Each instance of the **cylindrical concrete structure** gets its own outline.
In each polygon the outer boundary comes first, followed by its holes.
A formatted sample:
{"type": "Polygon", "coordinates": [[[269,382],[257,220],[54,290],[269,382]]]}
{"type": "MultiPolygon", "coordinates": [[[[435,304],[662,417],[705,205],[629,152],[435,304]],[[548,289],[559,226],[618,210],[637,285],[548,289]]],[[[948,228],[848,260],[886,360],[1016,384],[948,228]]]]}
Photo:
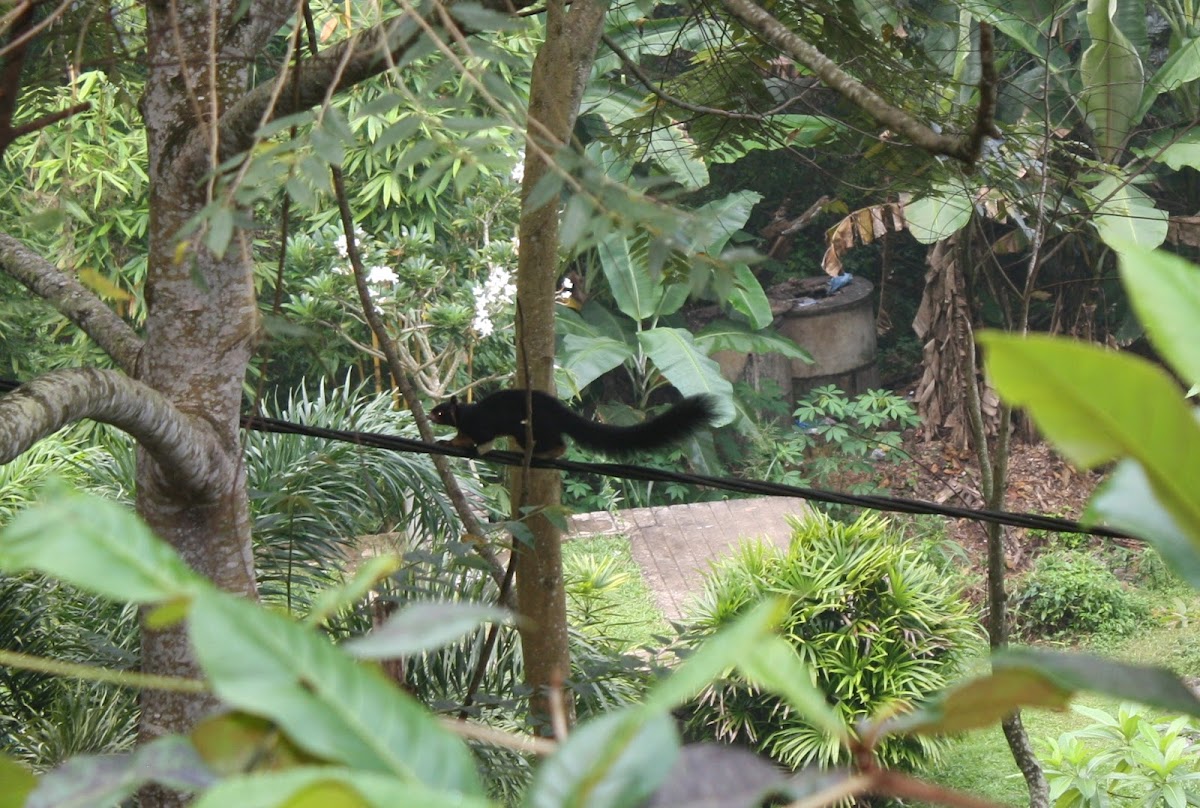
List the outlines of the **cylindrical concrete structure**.
{"type": "Polygon", "coordinates": [[[818,296],[825,288],[827,278],[809,278],[800,282],[800,290],[790,310],[781,313],[779,331],[810,353],[816,362],[812,365],[796,359],[791,361],[792,391],[795,399],[801,398],[813,389],[828,384],[835,384],[852,396],[880,385],[876,358],[875,318],[872,298],[873,284],[856,276],[847,286],[831,296],[818,296]]]}

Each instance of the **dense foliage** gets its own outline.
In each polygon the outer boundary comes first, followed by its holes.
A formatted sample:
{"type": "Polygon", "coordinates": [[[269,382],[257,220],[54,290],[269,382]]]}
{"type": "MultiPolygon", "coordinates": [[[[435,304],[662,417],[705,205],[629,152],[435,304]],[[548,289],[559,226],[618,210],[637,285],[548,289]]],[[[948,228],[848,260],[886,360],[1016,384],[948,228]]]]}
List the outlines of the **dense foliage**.
{"type": "MultiPolygon", "coordinates": [[[[817,688],[835,700],[837,713],[848,724],[883,711],[909,708],[952,681],[979,631],[971,607],[934,567],[883,518],[867,514],[848,526],[816,513],[796,523],[790,547],[786,550],[763,544],[746,544],[734,557],[716,566],[692,615],[685,647],[693,646],[770,594],[783,594],[792,598],[781,628],[783,636],[812,671],[817,688]]],[[[687,726],[694,737],[711,737],[760,749],[793,770],[815,763],[827,765],[846,760],[846,749],[778,700],[743,678],[733,677],[708,686],[690,707],[687,726]]],[[[879,746],[880,759],[892,766],[912,767],[937,748],[927,739],[893,738],[879,746]]]]}
{"type": "Polygon", "coordinates": [[[1099,560],[1085,551],[1047,552],[1037,559],[1032,570],[1016,582],[1013,594],[1014,618],[1018,631],[1028,638],[1075,636],[1104,632],[1118,635],[1132,633],[1150,614],[1145,600],[1132,592],[1099,560]]]}

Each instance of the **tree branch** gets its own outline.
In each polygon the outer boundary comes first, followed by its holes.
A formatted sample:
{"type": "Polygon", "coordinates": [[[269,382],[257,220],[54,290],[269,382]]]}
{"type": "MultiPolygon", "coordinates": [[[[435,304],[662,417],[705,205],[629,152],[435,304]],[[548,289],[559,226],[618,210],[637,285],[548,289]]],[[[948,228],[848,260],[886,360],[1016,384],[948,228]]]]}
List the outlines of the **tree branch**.
{"type": "Polygon", "coordinates": [[[0,232],[0,269],[16,279],[74,323],[102,348],[122,370],[132,375],[143,343],[132,328],[72,275],[59,269],[16,239],[0,232]]]}
{"type": "Polygon", "coordinates": [[[206,421],[185,415],[155,390],[117,371],[88,368],[77,368],[49,372],[0,398],[0,465],[10,462],[45,437],[76,421],[88,419],[112,425],[130,434],[156,460],[167,484],[199,496],[217,497],[225,492],[220,486],[235,475],[214,431],[206,421]]]}
{"type": "Polygon", "coordinates": [[[795,103],[796,99],[790,98],[773,108],[760,113],[748,113],[721,109],[692,103],[672,95],[661,89],[611,35],[603,34],[600,39],[618,58],[623,65],[646,90],[663,102],[681,109],[699,114],[712,115],[738,120],[765,121],[771,116],[785,111],[795,103]]]}
{"type": "MultiPolygon", "coordinates": [[[[815,47],[797,35],[751,0],[720,0],[727,9],[767,42],[806,66],[824,83],[879,122],[904,136],[915,145],[932,154],[945,154],[971,165],[977,158],[981,132],[993,130],[986,104],[981,109],[981,119],[972,135],[948,135],[937,132],[908,113],[893,105],[844,71],[815,47]]],[[[984,96],[993,95],[991,87],[982,89],[984,96]]]]}

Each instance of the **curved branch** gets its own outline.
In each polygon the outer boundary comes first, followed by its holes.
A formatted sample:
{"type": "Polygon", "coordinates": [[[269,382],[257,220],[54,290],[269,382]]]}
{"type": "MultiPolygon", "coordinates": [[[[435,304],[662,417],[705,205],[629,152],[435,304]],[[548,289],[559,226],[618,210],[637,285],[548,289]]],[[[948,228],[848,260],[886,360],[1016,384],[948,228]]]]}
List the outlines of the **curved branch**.
{"type": "Polygon", "coordinates": [[[72,275],[59,269],[16,239],[0,232],[0,269],[16,279],[74,323],[102,348],[122,370],[132,375],[143,343],[131,327],[72,275]]]}
{"type": "Polygon", "coordinates": [[[51,371],[0,398],[0,464],[8,463],[42,439],[73,422],[88,419],[112,425],[130,434],[156,461],[166,482],[186,492],[203,496],[218,496],[225,490],[234,470],[213,429],[204,420],[187,416],[157,391],[117,371],[87,368],[51,371]]]}
{"type": "Polygon", "coordinates": [[[825,84],[882,124],[901,134],[917,146],[932,154],[945,154],[971,165],[977,159],[978,136],[947,135],[938,132],[903,110],[893,105],[847,73],[810,43],[800,37],[751,0],[720,0],[730,12],[766,41],[806,66],[825,84]]]}

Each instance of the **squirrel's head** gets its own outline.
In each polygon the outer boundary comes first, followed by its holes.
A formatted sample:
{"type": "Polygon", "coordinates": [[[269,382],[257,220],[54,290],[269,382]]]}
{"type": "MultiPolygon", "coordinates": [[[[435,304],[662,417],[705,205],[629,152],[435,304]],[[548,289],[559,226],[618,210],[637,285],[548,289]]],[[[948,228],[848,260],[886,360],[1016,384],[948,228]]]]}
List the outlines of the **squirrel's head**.
{"type": "Polygon", "coordinates": [[[430,412],[430,419],[435,423],[443,425],[457,426],[457,418],[458,404],[456,396],[452,396],[449,400],[438,405],[430,412]]]}

